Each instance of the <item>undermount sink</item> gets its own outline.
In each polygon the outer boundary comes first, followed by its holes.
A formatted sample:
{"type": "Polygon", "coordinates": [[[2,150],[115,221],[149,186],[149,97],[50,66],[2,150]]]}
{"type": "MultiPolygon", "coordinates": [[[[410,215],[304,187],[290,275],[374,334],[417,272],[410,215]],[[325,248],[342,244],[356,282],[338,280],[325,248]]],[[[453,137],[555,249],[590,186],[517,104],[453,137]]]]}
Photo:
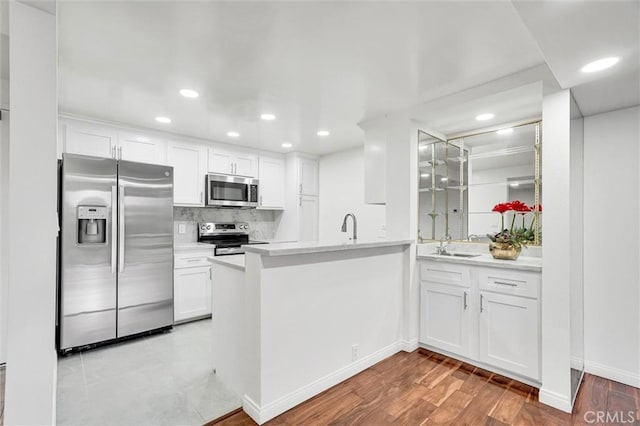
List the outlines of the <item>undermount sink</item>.
{"type": "Polygon", "coordinates": [[[433,253],[440,256],[449,256],[466,258],[470,258],[480,256],[480,254],[464,253],[451,253],[448,252],[444,253],[433,253]]]}

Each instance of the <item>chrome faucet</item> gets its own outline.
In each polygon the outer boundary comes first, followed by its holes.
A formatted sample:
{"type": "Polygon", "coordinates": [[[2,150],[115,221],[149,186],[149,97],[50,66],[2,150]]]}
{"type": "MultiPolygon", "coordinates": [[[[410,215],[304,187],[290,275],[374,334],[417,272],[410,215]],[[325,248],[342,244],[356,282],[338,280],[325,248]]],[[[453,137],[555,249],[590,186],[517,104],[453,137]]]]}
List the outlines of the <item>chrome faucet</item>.
{"type": "Polygon", "coordinates": [[[343,221],[341,229],[342,232],[347,232],[347,219],[348,217],[352,217],[353,221],[353,233],[352,240],[356,240],[357,238],[357,222],[356,217],[354,214],[350,213],[346,214],[343,220],[343,221]]]}
{"type": "Polygon", "coordinates": [[[447,248],[451,239],[452,239],[450,235],[446,235],[441,238],[439,247],[437,247],[437,254],[442,255],[447,254],[447,248]]]}

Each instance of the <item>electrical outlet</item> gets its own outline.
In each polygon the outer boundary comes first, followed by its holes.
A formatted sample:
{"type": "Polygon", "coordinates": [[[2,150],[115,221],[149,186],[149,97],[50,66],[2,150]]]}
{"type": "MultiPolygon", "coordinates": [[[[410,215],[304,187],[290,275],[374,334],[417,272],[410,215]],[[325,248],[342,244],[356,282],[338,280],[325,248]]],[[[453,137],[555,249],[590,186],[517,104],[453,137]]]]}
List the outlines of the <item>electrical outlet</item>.
{"type": "Polygon", "coordinates": [[[186,232],[186,225],[184,224],[179,224],[178,229],[178,233],[181,234],[185,234],[186,232]]]}
{"type": "Polygon", "coordinates": [[[352,361],[354,361],[358,359],[358,346],[359,345],[355,344],[353,345],[352,346],[352,361]]]}

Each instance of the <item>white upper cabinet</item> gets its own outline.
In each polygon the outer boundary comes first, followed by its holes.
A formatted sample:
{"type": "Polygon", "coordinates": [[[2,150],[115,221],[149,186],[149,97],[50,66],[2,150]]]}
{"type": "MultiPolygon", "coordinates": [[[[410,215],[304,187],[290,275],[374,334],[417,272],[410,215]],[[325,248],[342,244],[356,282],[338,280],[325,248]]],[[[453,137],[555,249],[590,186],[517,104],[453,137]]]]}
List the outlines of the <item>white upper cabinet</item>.
{"type": "Polygon", "coordinates": [[[236,175],[255,177],[258,175],[258,157],[251,154],[228,151],[215,148],[208,148],[208,172],[213,173],[231,174],[236,175]]]}
{"type": "Polygon", "coordinates": [[[204,206],[204,188],[206,169],[206,148],[200,145],[169,141],[167,145],[167,164],[174,167],[174,205],[195,206],[204,206]]]}
{"type": "Polygon", "coordinates": [[[118,158],[123,160],[146,163],[157,164],[166,164],[166,145],[164,141],[152,138],[139,134],[123,132],[118,132],[118,158]]]}
{"type": "Polygon", "coordinates": [[[298,164],[299,194],[305,195],[318,196],[318,161],[304,158],[300,158],[298,164]]]}
{"type": "Polygon", "coordinates": [[[259,162],[259,209],[284,209],[285,203],[285,164],[283,159],[267,157],[260,157],[259,162]]]}
{"type": "Polygon", "coordinates": [[[117,134],[116,130],[107,126],[94,125],[85,123],[72,123],[64,123],[64,137],[63,152],[69,153],[110,158],[116,158],[117,142],[117,134]]]}

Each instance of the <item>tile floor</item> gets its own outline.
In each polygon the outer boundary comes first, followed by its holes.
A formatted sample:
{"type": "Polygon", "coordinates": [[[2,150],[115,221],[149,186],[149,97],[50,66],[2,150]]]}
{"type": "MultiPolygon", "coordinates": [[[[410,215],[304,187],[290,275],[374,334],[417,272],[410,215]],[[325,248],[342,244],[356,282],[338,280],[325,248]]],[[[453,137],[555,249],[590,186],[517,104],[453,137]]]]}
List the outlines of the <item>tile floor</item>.
{"type": "Polygon", "coordinates": [[[242,401],[224,386],[212,372],[212,346],[211,319],[175,326],[173,331],[59,358],[58,362],[57,425],[201,425],[239,407],[242,401]]]}

